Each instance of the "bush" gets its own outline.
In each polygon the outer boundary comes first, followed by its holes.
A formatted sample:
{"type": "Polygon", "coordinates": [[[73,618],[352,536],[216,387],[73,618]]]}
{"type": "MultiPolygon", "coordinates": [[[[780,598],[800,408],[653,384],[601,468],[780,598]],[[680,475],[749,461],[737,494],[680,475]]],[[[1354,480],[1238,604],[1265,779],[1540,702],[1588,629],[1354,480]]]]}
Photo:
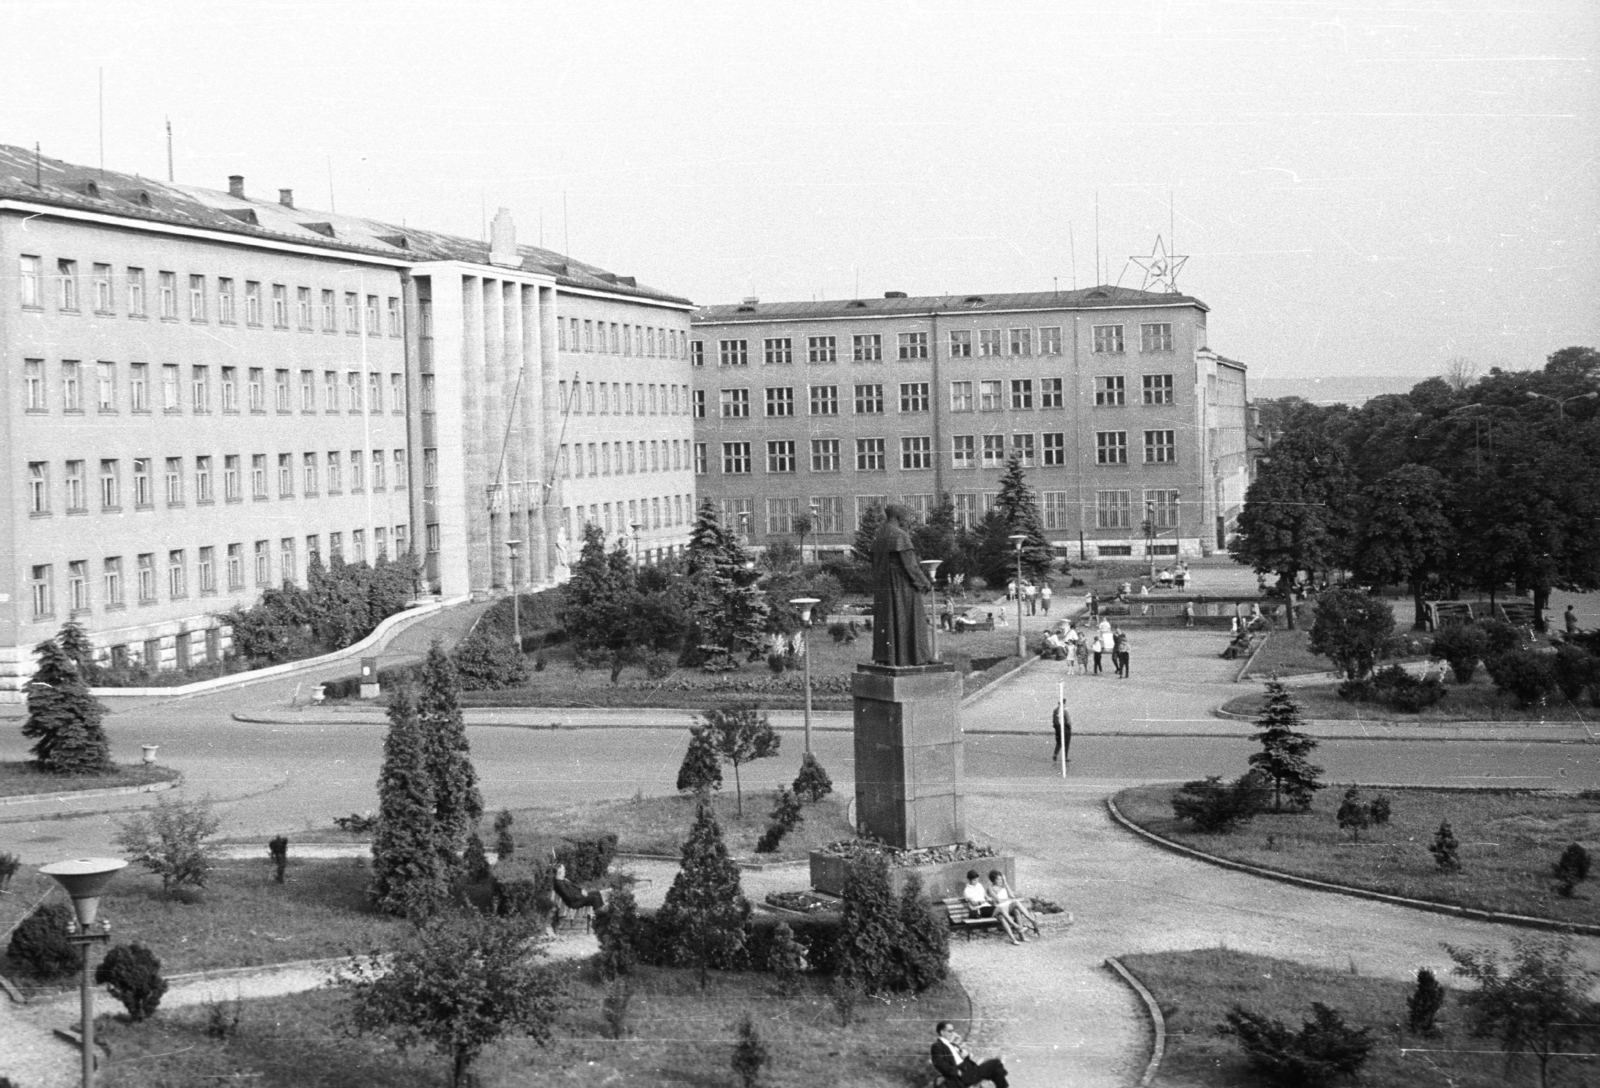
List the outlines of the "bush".
{"type": "Polygon", "coordinates": [[[1489,657],[1486,662],[1487,669],[1498,691],[1516,698],[1520,706],[1527,708],[1537,705],[1553,688],[1555,683],[1555,670],[1551,655],[1525,649],[1514,649],[1489,657]]]}
{"type": "Polygon", "coordinates": [[[855,641],[857,636],[848,624],[843,621],[834,621],[828,625],[827,632],[836,644],[845,644],[855,641]]]}
{"type": "Polygon", "coordinates": [[[496,816],[493,823],[495,837],[497,861],[502,863],[511,860],[515,853],[515,842],[510,830],[515,819],[509,809],[502,809],[496,816]]]}
{"type": "Polygon", "coordinates": [[[933,916],[931,905],[923,894],[920,878],[912,874],[897,904],[890,889],[886,857],[871,849],[853,857],[845,880],[836,972],[854,982],[864,994],[874,995],[892,992],[920,992],[944,977],[948,969],[948,924],[933,916]]]}
{"type": "Polygon", "coordinates": [[[1395,622],[1392,610],[1387,603],[1356,587],[1335,587],[1318,594],[1316,615],[1309,636],[1308,645],[1312,652],[1326,656],[1350,679],[1362,679],[1369,673],[1378,659],[1387,655],[1393,647],[1395,622]]]}
{"type": "Polygon", "coordinates": [[[1416,988],[1408,1001],[1408,1029],[1414,1034],[1428,1036],[1437,1035],[1436,1017],[1445,1002],[1446,991],[1431,970],[1425,967],[1418,970],[1416,978],[1416,988]]]}
{"type": "Polygon", "coordinates": [[[763,1070],[771,1061],[771,1055],[753,1022],[750,1014],[747,1010],[740,1019],[738,1027],[738,1040],[734,1047],[731,1059],[731,1065],[735,1073],[740,1079],[743,1088],[755,1088],[763,1070]]]}
{"type": "Polygon", "coordinates": [[[785,922],[780,922],[775,929],[770,946],[767,952],[766,966],[777,978],[780,991],[786,997],[793,996],[798,988],[799,978],[806,968],[807,964],[804,948],[795,938],[791,927],[785,922]]]}
{"type": "Polygon", "coordinates": [[[679,769],[675,788],[680,792],[699,793],[720,789],[722,785],[721,758],[709,729],[703,726],[691,726],[690,743],[679,769]]]}
{"type": "Polygon", "coordinates": [[[1362,800],[1357,787],[1351,786],[1345,793],[1336,814],[1337,823],[1341,830],[1348,830],[1352,833],[1353,841],[1359,842],[1360,829],[1370,826],[1371,820],[1370,805],[1362,800]]]}
{"type": "Polygon", "coordinates": [[[68,940],[68,926],[74,922],[74,913],[66,904],[52,903],[39,906],[22,921],[12,933],[7,954],[37,979],[48,980],[66,975],[79,968],[81,961],[79,952],[68,940]]]}
{"type": "Polygon", "coordinates": [[[553,909],[554,871],[552,866],[536,861],[499,865],[492,878],[492,892],[493,912],[500,916],[548,916],[553,909]]]}
{"type": "Polygon", "coordinates": [[[629,1034],[628,1025],[628,1013],[633,993],[632,986],[625,977],[613,977],[608,984],[602,1004],[602,1015],[613,1039],[623,1039],[629,1034]]]}
{"type": "Polygon", "coordinates": [[[833,788],[831,779],[813,753],[807,751],[803,756],[801,768],[793,784],[793,793],[803,800],[814,803],[831,793],[833,788]]]}
{"type": "Polygon", "coordinates": [[[605,908],[594,913],[593,926],[599,947],[597,963],[602,976],[611,979],[628,974],[640,958],[641,926],[645,924],[638,915],[636,901],[630,886],[620,883],[613,891],[605,908]]]}
{"type": "Polygon", "coordinates": [[[1574,842],[1566,848],[1554,867],[1554,874],[1558,882],[1558,892],[1564,897],[1571,897],[1574,893],[1576,885],[1586,879],[1590,870],[1590,856],[1581,844],[1574,842]]]}
{"type": "Polygon", "coordinates": [[[491,870],[484,845],[477,831],[473,830],[469,834],[466,846],[462,856],[462,868],[469,881],[477,882],[489,879],[491,875],[491,870]]]}
{"type": "Polygon", "coordinates": [[[766,662],[771,673],[776,676],[782,674],[785,670],[787,666],[785,655],[779,652],[773,652],[766,655],[766,662]]]}
{"type": "Polygon", "coordinates": [[[498,690],[523,686],[528,682],[529,674],[526,658],[514,644],[512,636],[499,630],[497,625],[488,625],[480,622],[451,654],[461,691],[498,690]]]}
{"type": "Polygon", "coordinates": [[[1600,682],[1600,659],[1578,646],[1564,644],[1557,647],[1553,664],[1553,677],[1555,685],[1567,701],[1575,704],[1581,696],[1585,688],[1600,682]]]}
{"type": "Polygon", "coordinates": [[[1226,1031],[1236,1036],[1253,1066],[1269,1084],[1286,1088],[1317,1088],[1331,1083],[1337,1076],[1354,1076],[1367,1060],[1373,1045],[1367,1028],[1349,1028],[1339,1012],[1320,1003],[1312,1002],[1312,1020],[1304,1021],[1299,1032],[1290,1031],[1281,1021],[1233,1005],[1226,1015],[1226,1031]]]}
{"type": "Polygon", "coordinates": [[[1441,823],[1428,849],[1435,859],[1438,868],[1446,872],[1458,872],[1461,867],[1459,859],[1459,844],[1447,819],[1441,823]]]}
{"type": "Polygon", "coordinates": [[[1375,826],[1385,826],[1390,822],[1392,811],[1392,802],[1386,795],[1379,795],[1372,800],[1369,806],[1371,823],[1375,826]]]}
{"type": "Polygon", "coordinates": [[[1441,680],[1435,677],[1419,679],[1396,664],[1375,672],[1370,678],[1357,680],[1353,679],[1343,681],[1337,689],[1338,695],[1347,701],[1358,702],[1376,702],[1406,713],[1416,713],[1441,701],[1447,693],[1441,680]]]}
{"type": "Polygon", "coordinates": [[[1176,818],[1190,821],[1197,830],[1208,833],[1226,833],[1251,819],[1260,811],[1262,792],[1266,787],[1258,775],[1251,771],[1231,784],[1226,784],[1216,775],[1188,782],[1175,792],[1171,803],[1176,818]]]}
{"type": "Polygon", "coordinates": [[[1511,624],[1503,620],[1490,618],[1478,622],[1478,626],[1484,634],[1486,641],[1485,658],[1518,649],[1522,641],[1521,633],[1511,624]]]}
{"type": "Polygon", "coordinates": [[[206,840],[216,833],[220,823],[208,800],[184,802],[161,799],[152,811],[136,813],[121,825],[112,841],[128,854],[129,859],[161,877],[165,893],[184,886],[204,887],[211,866],[211,855],[206,840]]]}
{"type": "Polygon", "coordinates": [[[289,841],[286,836],[278,835],[268,842],[268,851],[274,867],[276,882],[281,884],[285,882],[286,869],[287,865],[289,841]]]}
{"type": "Polygon", "coordinates": [[[776,851],[783,837],[802,822],[804,818],[800,803],[793,792],[785,788],[780,788],[775,796],[774,806],[769,815],[770,822],[755,848],[758,853],[770,853],[776,851]]]}
{"type": "Polygon", "coordinates": [[[599,881],[605,876],[616,853],[618,837],[615,833],[604,833],[592,839],[567,839],[554,850],[555,862],[566,866],[568,880],[581,885],[588,885],[599,881]]]}
{"type": "Polygon", "coordinates": [[[1464,684],[1470,682],[1478,663],[1488,651],[1489,639],[1481,625],[1466,623],[1455,623],[1446,625],[1434,634],[1430,649],[1430,655],[1433,659],[1447,661],[1457,684],[1464,684]]]}
{"type": "Polygon", "coordinates": [[[142,1021],[154,1013],[168,988],[168,983],[160,974],[160,961],[145,945],[136,942],[126,945],[118,945],[111,948],[96,968],[94,982],[106,986],[111,996],[123,1003],[132,1022],[142,1021]]]}

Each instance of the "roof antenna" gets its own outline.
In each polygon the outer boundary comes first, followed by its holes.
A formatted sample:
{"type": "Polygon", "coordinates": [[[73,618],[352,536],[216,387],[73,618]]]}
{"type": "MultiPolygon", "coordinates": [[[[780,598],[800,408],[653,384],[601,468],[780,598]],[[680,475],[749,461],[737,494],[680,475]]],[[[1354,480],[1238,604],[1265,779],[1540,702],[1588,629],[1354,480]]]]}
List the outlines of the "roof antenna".
{"type": "Polygon", "coordinates": [[[331,162],[331,154],[327,158],[327,166],[329,190],[329,209],[330,213],[335,213],[333,174],[331,162]]]}
{"type": "Polygon", "coordinates": [[[105,173],[104,162],[104,91],[103,66],[98,70],[98,127],[99,149],[99,171],[103,182],[105,173]]]}
{"type": "MultiPolygon", "coordinates": [[[[1095,274],[1097,278],[1102,277],[1102,263],[1100,248],[1099,209],[1098,208],[1098,192],[1096,189],[1094,197],[1095,217],[1095,274]]],[[[1103,277],[1099,280],[1103,283],[1103,277]]]]}
{"type": "Polygon", "coordinates": [[[42,182],[40,148],[39,144],[36,140],[35,149],[35,188],[42,188],[42,182]]]}
{"type": "Polygon", "coordinates": [[[170,184],[175,181],[174,169],[173,148],[172,127],[170,121],[170,117],[167,117],[165,122],[166,134],[168,169],[168,179],[170,184]]]}
{"type": "Polygon", "coordinates": [[[1069,220],[1069,248],[1072,270],[1072,287],[1075,292],[1077,290],[1076,273],[1075,242],[1072,224],[1069,220]]]}

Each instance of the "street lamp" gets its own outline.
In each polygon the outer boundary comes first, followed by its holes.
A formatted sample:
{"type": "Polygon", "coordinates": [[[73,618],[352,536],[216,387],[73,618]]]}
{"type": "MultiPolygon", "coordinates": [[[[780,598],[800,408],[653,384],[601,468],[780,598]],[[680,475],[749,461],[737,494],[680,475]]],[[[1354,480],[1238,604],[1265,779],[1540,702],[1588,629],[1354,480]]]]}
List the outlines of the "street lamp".
{"type": "Polygon", "coordinates": [[[919,560],[919,565],[923,567],[929,583],[928,596],[927,618],[932,631],[931,647],[933,661],[939,661],[938,634],[939,629],[936,617],[936,608],[934,579],[937,568],[942,564],[942,560],[934,559],[919,560]]]}
{"type": "Polygon", "coordinates": [[[505,542],[509,552],[510,573],[513,607],[514,633],[516,651],[519,656],[522,652],[522,645],[520,629],[519,588],[517,561],[520,546],[522,542],[518,539],[510,539],[505,542]]]}
{"type": "Polygon", "coordinates": [[[804,640],[803,654],[805,679],[804,734],[804,748],[806,755],[811,753],[811,726],[812,714],[811,669],[809,653],[809,631],[812,609],[819,603],[821,599],[806,597],[792,598],[789,603],[801,609],[802,629],[804,640]]]}
{"type": "Polygon", "coordinates": [[[90,944],[110,942],[109,924],[101,919],[97,931],[95,927],[100,896],[107,884],[128,863],[122,859],[86,858],[53,863],[41,868],[40,872],[53,878],[66,890],[72,901],[76,919],[75,924],[69,923],[68,942],[81,948],[82,957],[80,986],[82,1061],[82,1088],[94,1088],[94,1019],[89,948],[90,944]]]}
{"type": "Polygon", "coordinates": [[[1143,526],[1148,560],[1148,573],[1151,580],[1155,579],[1155,554],[1153,549],[1155,537],[1155,518],[1153,502],[1147,502],[1143,526]]]}
{"type": "Polygon", "coordinates": [[[1576,400],[1593,399],[1600,397],[1600,392],[1591,391],[1566,397],[1557,397],[1532,391],[1524,391],[1527,398],[1549,400],[1557,404],[1558,410],[1558,421],[1564,422],[1564,407],[1566,403],[1576,400]]]}
{"type": "MultiPolygon", "coordinates": [[[[819,504],[814,501],[809,504],[809,514],[807,527],[813,538],[813,551],[812,562],[817,563],[815,536],[817,529],[817,523],[819,512],[819,504]]],[[[801,559],[803,567],[805,562],[804,553],[804,534],[802,534],[801,549],[802,553],[801,559]]]]}
{"type": "Polygon", "coordinates": [[[1016,598],[1017,618],[1016,651],[1019,658],[1025,656],[1026,650],[1022,616],[1023,579],[1022,574],[1022,547],[1028,538],[1026,534],[1009,534],[1008,539],[1014,546],[1016,566],[1016,598]]]}

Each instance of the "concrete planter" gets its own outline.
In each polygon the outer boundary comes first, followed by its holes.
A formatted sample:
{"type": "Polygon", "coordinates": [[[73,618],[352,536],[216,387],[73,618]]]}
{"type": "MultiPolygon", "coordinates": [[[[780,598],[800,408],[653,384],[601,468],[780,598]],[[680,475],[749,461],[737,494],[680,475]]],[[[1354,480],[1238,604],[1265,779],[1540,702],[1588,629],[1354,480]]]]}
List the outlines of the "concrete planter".
{"type": "MultiPolygon", "coordinates": [[[[1015,856],[1002,854],[997,856],[929,864],[911,867],[889,866],[889,878],[892,891],[897,896],[901,893],[908,875],[913,871],[921,874],[925,893],[933,900],[959,896],[966,883],[966,873],[976,868],[987,882],[989,870],[999,870],[1005,874],[1009,886],[1016,884],[1015,856]]],[[[811,886],[815,891],[842,897],[849,859],[814,851],[809,854],[811,886]]]]}

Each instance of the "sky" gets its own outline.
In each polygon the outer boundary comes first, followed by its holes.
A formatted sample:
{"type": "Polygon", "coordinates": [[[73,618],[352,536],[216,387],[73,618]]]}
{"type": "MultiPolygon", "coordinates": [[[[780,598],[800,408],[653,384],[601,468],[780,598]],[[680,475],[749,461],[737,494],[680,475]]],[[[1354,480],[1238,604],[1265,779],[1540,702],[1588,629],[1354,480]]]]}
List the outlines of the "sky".
{"type": "Polygon", "coordinates": [[[0,0],[8,57],[0,67],[0,141],[92,166],[103,161],[110,168],[166,177],[165,120],[172,120],[176,181],[225,189],[231,173],[262,199],[293,187],[298,203],[478,237],[498,206],[512,210],[520,237],[702,303],[1012,291],[1144,283],[1130,259],[1163,243],[1186,258],[1177,287],[1209,304],[1210,346],[1268,379],[1439,374],[1452,356],[1509,369],[1532,368],[1564,345],[1600,345],[1600,5],[1591,0],[1407,0],[1365,4],[1286,0],[1132,0],[968,3],[828,2],[274,2],[0,0]]]}

